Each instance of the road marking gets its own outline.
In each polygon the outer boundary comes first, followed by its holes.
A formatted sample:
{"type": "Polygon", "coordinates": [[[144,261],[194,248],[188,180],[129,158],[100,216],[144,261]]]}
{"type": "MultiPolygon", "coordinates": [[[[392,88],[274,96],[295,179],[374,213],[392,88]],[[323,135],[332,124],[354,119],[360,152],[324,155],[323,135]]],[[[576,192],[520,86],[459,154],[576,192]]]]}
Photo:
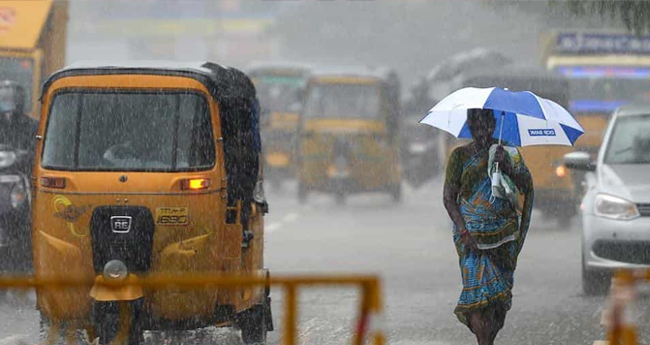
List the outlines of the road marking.
{"type": "Polygon", "coordinates": [[[9,344],[16,343],[21,340],[25,339],[27,336],[27,334],[18,334],[10,336],[9,336],[0,340],[0,344],[9,344]]]}
{"type": "Polygon", "coordinates": [[[294,212],[288,214],[283,217],[283,221],[287,223],[291,223],[296,221],[299,217],[300,216],[296,213],[292,213],[294,212]]]}
{"type": "Polygon", "coordinates": [[[274,222],[270,223],[267,225],[265,225],[265,232],[268,233],[272,233],[279,230],[285,225],[289,223],[292,223],[298,220],[300,216],[298,213],[292,212],[287,214],[283,217],[281,221],[274,222]]]}
{"type": "Polygon", "coordinates": [[[282,224],[280,223],[271,223],[267,225],[266,225],[264,230],[265,230],[266,233],[271,233],[281,228],[282,224]]]}

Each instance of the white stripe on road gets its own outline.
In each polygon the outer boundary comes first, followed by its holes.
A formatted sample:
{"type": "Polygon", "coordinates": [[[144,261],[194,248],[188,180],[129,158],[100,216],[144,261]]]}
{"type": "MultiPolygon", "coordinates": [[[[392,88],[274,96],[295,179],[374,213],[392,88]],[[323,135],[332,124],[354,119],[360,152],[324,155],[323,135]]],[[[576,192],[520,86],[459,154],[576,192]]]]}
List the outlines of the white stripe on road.
{"type": "Polygon", "coordinates": [[[271,223],[267,225],[266,224],[264,231],[265,229],[265,233],[271,233],[281,228],[282,224],[280,223],[271,223]]]}
{"type": "Polygon", "coordinates": [[[295,222],[300,218],[300,214],[292,212],[287,214],[283,217],[281,221],[269,223],[269,224],[265,226],[265,232],[268,234],[275,232],[281,229],[284,225],[295,222]]]}
{"type": "Polygon", "coordinates": [[[6,345],[17,343],[21,340],[22,340],[26,339],[28,335],[26,334],[18,334],[10,336],[0,339],[0,345],[3,345],[8,344],[6,345]]]}
{"type": "Polygon", "coordinates": [[[299,217],[300,216],[296,213],[289,213],[283,217],[283,221],[287,223],[291,223],[296,221],[299,217]]]}

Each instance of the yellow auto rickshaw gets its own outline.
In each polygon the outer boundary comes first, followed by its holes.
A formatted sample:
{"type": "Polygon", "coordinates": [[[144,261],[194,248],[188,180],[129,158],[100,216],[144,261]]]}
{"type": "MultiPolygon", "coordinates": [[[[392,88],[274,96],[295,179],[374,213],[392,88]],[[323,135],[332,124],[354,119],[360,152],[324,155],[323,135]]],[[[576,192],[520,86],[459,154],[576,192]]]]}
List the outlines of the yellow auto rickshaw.
{"type": "Polygon", "coordinates": [[[256,87],[261,109],[261,128],[263,143],[263,155],[265,162],[265,179],[273,188],[279,188],[285,180],[295,177],[296,166],[295,149],[300,109],[302,105],[302,99],[304,84],[309,74],[310,66],[303,64],[286,62],[252,64],[247,71],[256,87]]]}
{"type": "Polygon", "coordinates": [[[44,85],[35,166],[34,202],[32,211],[34,272],[36,279],[88,279],[93,285],[64,289],[46,286],[37,289],[38,306],[44,325],[56,318],[97,336],[103,345],[114,339],[119,319],[118,304],[131,310],[128,344],[140,344],[143,340],[143,331],[195,329],[210,326],[233,326],[240,329],[244,343],[261,343],[272,328],[268,287],[247,287],[219,290],[210,288],[187,290],[168,287],[152,290],[138,285],[137,280],[158,275],[188,274],[196,276],[225,273],[269,276],[263,262],[264,236],[263,218],[265,203],[259,183],[259,153],[258,109],[255,89],[249,78],[238,70],[211,63],[177,65],[171,63],[126,65],[74,65],[52,75],[44,85]],[[128,282],[117,287],[109,282],[128,282]]]}
{"type": "Polygon", "coordinates": [[[388,192],[396,202],[401,200],[401,175],[399,133],[400,93],[399,82],[395,73],[388,69],[358,68],[360,69],[341,69],[314,71],[306,85],[305,98],[300,124],[298,191],[298,199],[305,200],[310,191],[319,191],[334,194],[339,202],[345,201],[346,196],[353,193],[370,192],[388,192]]]}

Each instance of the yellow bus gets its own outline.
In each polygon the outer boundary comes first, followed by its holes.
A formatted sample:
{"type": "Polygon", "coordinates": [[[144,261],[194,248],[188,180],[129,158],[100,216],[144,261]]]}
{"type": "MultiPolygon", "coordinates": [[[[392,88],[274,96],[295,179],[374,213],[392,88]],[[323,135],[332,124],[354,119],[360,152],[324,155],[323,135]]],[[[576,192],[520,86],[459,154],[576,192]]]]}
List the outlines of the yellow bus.
{"type": "Polygon", "coordinates": [[[646,96],[650,91],[650,36],[637,36],[633,34],[598,31],[585,31],[581,32],[556,32],[543,37],[543,63],[547,69],[564,76],[568,79],[570,90],[569,110],[574,115],[585,130],[585,134],[577,140],[576,147],[580,150],[595,155],[598,151],[609,115],[618,107],[634,99],[646,96]]]}
{"type": "Polygon", "coordinates": [[[0,2],[0,79],[7,79],[17,82],[26,90],[25,113],[35,118],[38,118],[38,97],[41,85],[47,77],[55,71],[63,67],[65,60],[65,51],[66,29],[68,5],[68,1],[38,0],[32,1],[15,0],[0,2]]]}

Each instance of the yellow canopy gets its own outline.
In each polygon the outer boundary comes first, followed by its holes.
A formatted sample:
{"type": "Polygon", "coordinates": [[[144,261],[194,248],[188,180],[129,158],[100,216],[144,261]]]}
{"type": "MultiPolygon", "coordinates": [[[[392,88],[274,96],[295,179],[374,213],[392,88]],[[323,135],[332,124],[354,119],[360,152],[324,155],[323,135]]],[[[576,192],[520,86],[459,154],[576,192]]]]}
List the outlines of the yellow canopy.
{"type": "Polygon", "coordinates": [[[31,49],[37,45],[42,30],[46,22],[53,0],[40,0],[34,1],[18,0],[0,1],[0,48],[31,49]]]}

